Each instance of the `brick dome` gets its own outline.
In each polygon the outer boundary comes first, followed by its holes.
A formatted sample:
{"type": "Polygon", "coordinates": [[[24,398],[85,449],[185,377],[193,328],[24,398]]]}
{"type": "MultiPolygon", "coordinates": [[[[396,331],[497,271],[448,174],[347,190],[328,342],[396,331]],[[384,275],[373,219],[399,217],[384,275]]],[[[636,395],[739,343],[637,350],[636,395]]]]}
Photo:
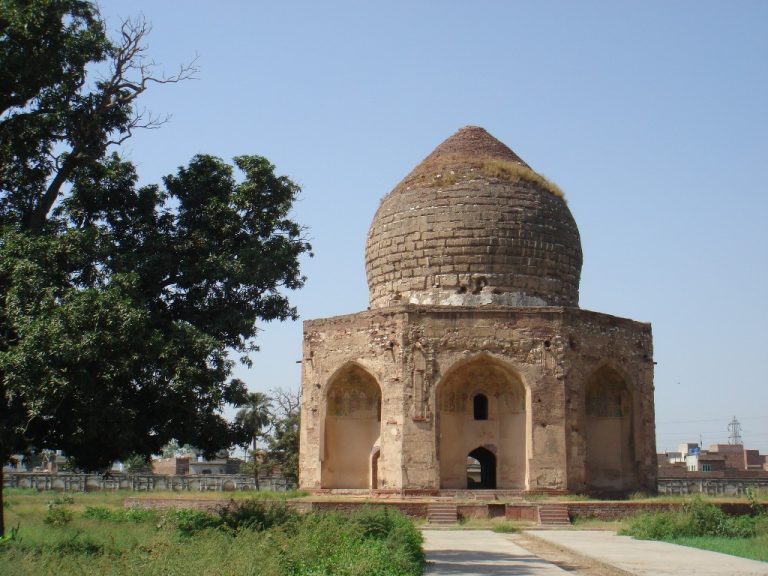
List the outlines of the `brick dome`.
{"type": "Polygon", "coordinates": [[[366,247],[366,268],[371,309],[402,303],[472,306],[487,304],[518,306],[577,306],[582,257],[579,231],[559,189],[535,172],[509,148],[480,127],[467,126],[444,141],[382,200],[370,227],[366,247]]]}

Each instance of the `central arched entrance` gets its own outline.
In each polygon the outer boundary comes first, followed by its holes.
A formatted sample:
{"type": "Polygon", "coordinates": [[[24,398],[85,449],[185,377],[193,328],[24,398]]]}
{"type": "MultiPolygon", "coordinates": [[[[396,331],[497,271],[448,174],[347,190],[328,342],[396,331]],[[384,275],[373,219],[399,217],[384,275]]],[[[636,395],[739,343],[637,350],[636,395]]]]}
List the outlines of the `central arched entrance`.
{"type": "Polygon", "coordinates": [[[376,445],[380,438],[381,420],[381,390],[375,378],[359,365],[351,363],[338,371],[332,378],[327,391],[325,409],[323,457],[321,471],[321,487],[326,488],[374,488],[380,481],[378,470],[380,453],[376,445]]]}
{"type": "Polygon", "coordinates": [[[497,482],[496,459],[495,455],[489,450],[483,447],[478,447],[469,453],[467,461],[467,488],[472,489],[495,489],[497,482]]]}
{"type": "Polygon", "coordinates": [[[526,467],[526,389],[517,373],[508,365],[485,354],[450,369],[438,385],[436,395],[437,413],[436,440],[441,488],[450,489],[482,488],[487,489],[525,489],[526,467]]]}

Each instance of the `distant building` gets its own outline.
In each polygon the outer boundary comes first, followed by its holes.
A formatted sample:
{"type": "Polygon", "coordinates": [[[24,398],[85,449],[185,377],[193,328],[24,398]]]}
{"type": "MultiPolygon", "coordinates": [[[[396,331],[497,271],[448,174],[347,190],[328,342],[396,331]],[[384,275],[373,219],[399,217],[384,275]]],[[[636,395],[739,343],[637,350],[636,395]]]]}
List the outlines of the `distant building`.
{"type": "Polygon", "coordinates": [[[205,460],[189,461],[189,475],[206,475],[229,474],[239,474],[241,466],[243,462],[241,459],[225,458],[227,459],[205,460]]]}
{"type": "Polygon", "coordinates": [[[152,470],[154,474],[179,475],[188,475],[190,472],[190,462],[191,458],[189,456],[179,457],[174,457],[168,458],[164,458],[153,460],[152,465],[152,470]]]}
{"type": "Polygon", "coordinates": [[[678,446],[678,451],[658,454],[659,477],[678,477],[686,472],[716,473],[724,477],[733,476],[746,477],[752,472],[761,477],[764,472],[768,472],[768,456],[760,454],[758,450],[744,448],[743,444],[711,444],[708,450],[702,448],[696,443],[683,443],[678,446]]]}

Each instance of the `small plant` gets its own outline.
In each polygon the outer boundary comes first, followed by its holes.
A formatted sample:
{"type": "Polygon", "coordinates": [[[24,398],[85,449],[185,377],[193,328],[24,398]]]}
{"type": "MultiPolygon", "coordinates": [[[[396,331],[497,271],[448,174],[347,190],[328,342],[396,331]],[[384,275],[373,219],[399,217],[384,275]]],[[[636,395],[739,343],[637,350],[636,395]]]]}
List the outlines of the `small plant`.
{"type": "Polygon", "coordinates": [[[55,506],[68,505],[74,504],[74,497],[67,495],[60,495],[55,497],[48,502],[48,508],[50,509],[55,506]]]}
{"type": "Polygon", "coordinates": [[[16,526],[11,526],[9,530],[5,536],[0,538],[0,546],[9,542],[19,540],[18,536],[20,525],[18,522],[16,526]]]}
{"type": "Polygon", "coordinates": [[[493,524],[492,531],[498,533],[514,533],[519,532],[518,527],[512,522],[505,520],[498,522],[493,524]]]}
{"type": "Polygon", "coordinates": [[[221,526],[222,522],[219,516],[202,510],[192,509],[176,509],[169,512],[166,516],[167,520],[174,524],[181,535],[187,537],[205,529],[214,528],[221,526]]]}
{"type": "Polygon", "coordinates": [[[143,522],[156,520],[158,516],[157,512],[153,510],[144,508],[113,509],[102,507],[92,507],[88,506],[82,513],[82,517],[84,518],[102,521],[121,522],[143,522]]]}
{"type": "Polygon", "coordinates": [[[61,555],[72,554],[83,554],[92,556],[102,554],[105,546],[88,537],[81,537],[83,533],[78,531],[69,537],[54,544],[53,548],[55,552],[61,555]]]}
{"type": "Polygon", "coordinates": [[[768,514],[768,510],[767,510],[765,505],[759,500],[758,493],[754,488],[748,487],[746,490],[746,495],[748,499],[751,510],[754,515],[764,515],[768,514]]]}
{"type": "Polygon", "coordinates": [[[69,509],[58,506],[50,507],[43,520],[45,524],[55,527],[60,527],[68,525],[73,520],[73,514],[69,509]]]}

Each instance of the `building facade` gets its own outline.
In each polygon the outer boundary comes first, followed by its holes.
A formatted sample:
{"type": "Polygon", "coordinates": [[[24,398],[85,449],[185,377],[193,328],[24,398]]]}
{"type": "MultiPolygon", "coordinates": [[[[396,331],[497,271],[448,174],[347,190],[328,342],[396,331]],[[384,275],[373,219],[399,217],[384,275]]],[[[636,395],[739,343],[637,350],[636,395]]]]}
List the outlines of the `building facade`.
{"type": "Polygon", "coordinates": [[[613,492],[655,490],[656,468],[651,325],[577,308],[582,256],[579,232],[560,191],[530,168],[516,154],[481,128],[467,126],[445,141],[384,198],[371,224],[365,249],[370,306],[366,312],[304,322],[300,483],[302,489],[364,489],[412,492],[477,488],[530,491],[613,492]]]}

